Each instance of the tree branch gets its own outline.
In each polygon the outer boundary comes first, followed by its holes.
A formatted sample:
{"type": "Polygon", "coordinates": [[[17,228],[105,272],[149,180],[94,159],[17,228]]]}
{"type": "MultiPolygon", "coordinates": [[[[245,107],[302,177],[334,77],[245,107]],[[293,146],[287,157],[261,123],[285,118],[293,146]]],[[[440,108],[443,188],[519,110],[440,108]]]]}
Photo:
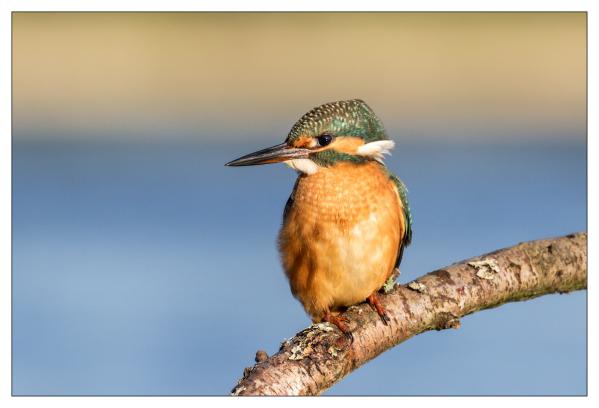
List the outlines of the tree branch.
{"type": "Polygon", "coordinates": [[[587,233],[577,233],[564,237],[528,242],[463,261],[427,274],[406,285],[396,285],[389,294],[379,296],[391,320],[388,326],[384,325],[376,313],[366,304],[350,307],[347,312],[355,340],[351,346],[338,347],[340,332],[328,324],[312,325],[281,345],[280,351],[269,358],[262,354],[255,359],[259,361],[253,368],[245,370],[244,375],[232,391],[233,395],[318,395],[358,367],[390,348],[424,331],[460,327],[459,318],[480,310],[499,306],[507,302],[524,300],[550,293],[563,293],[586,288],[587,274],[587,233]]]}

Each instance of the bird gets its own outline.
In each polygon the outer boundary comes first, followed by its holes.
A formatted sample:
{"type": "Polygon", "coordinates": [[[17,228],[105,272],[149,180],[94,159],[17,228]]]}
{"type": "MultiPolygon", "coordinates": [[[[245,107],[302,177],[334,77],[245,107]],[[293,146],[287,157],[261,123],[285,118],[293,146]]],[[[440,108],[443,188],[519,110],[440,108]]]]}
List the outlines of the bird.
{"type": "Polygon", "coordinates": [[[396,144],[388,137],[381,120],[361,98],[325,103],[310,110],[294,124],[283,143],[243,156],[226,164],[226,166],[248,166],[283,162],[299,173],[294,186],[284,208],[282,225],[278,237],[278,246],[282,265],[292,293],[300,302],[314,323],[327,322],[333,324],[353,343],[353,336],[349,320],[342,314],[349,306],[369,302],[386,326],[390,319],[378,296],[381,289],[401,263],[404,250],[412,241],[412,217],[409,205],[406,185],[386,167],[383,156],[390,153],[396,144]]]}

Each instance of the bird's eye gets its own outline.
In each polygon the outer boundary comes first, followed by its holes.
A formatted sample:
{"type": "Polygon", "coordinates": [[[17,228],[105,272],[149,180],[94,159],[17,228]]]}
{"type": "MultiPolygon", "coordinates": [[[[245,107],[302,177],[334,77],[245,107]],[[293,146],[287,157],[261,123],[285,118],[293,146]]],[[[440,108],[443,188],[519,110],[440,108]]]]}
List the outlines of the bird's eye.
{"type": "Polygon", "coordinates": [[[333,139],[333,137],[331,134],[325,133],[317,137],[318,142],[320,146],[325,146],[331,143],[333,139]]]}

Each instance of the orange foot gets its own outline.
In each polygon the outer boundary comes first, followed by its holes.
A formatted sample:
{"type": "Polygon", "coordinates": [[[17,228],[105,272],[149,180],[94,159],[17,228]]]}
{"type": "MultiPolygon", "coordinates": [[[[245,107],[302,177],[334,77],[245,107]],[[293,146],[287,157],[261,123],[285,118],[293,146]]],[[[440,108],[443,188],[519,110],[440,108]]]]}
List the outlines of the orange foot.
{"type": "Polygon", "coordinates": [[[324,321],[328,322],[337,326],[344,336],[349,343],[352,344],[354,340],[353,334],[351,332],[348,327],[349,320],[345,317],[338,315],[334,315],[327,311],[323,318],[324,321]]]}
{"type": "Polygon", "coordinates": [[[381,304],[376,291],[375,290],[367,299],[368,303],[374,308],[384,324],[387,325],[390,321],[390,319],[387,314],[385,309],[382,304],[381,304]]]}

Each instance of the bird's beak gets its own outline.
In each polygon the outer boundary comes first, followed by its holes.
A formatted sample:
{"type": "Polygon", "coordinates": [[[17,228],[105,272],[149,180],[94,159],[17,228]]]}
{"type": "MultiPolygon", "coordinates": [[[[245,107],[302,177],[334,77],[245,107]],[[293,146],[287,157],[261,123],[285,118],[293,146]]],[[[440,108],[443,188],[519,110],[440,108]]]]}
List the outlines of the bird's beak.
{"type": "Polygon", "coordinates": [[[264,149],[255,152],[241,157],[226,164],[226,166],[243,166],[258,165],[282,162],[293,159],[307,158],[311,150],[307,149],[290,147],[285,142],[277,145],[264,149]]]}

